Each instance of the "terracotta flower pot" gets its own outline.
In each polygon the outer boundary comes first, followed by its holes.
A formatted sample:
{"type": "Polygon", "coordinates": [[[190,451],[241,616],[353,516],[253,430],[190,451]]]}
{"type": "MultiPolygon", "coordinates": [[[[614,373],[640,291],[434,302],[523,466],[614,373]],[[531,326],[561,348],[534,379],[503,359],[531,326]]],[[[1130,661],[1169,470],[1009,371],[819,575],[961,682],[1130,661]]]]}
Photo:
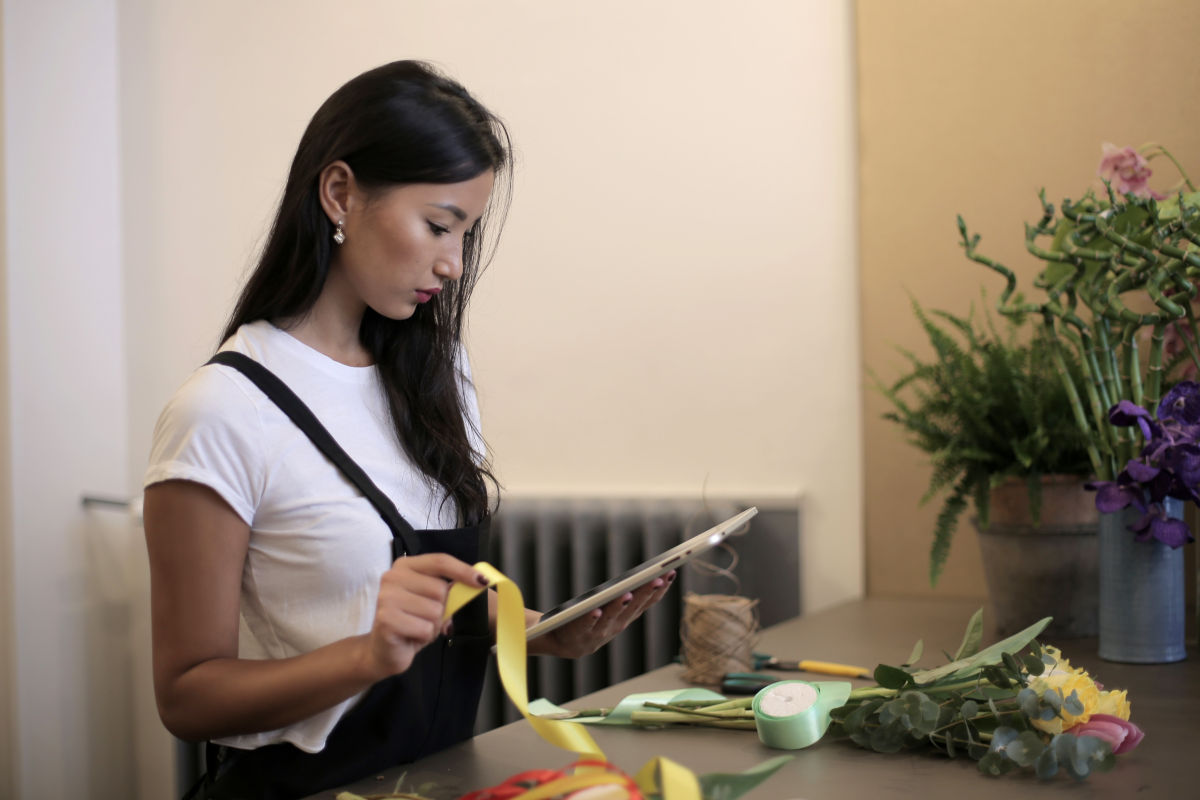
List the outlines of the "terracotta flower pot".
{"type": "Polygon", "coordinates": [[[1046,640],[1097,636],[1098,631],[1099,519],[1094,494],[1083,489],[1084,478],[1073,476],[1045,476],[1042,480],[1042,503],[1039,521],[1035,526],[1030,511],[1027,487],[1024,479],[1011,479],[992,490],[990,497],[990,521],[986,530],[976,524],[993,615],[999,636],[1011,635],[1047,615],[1055,618],[1044,634],[1046,640]]]}

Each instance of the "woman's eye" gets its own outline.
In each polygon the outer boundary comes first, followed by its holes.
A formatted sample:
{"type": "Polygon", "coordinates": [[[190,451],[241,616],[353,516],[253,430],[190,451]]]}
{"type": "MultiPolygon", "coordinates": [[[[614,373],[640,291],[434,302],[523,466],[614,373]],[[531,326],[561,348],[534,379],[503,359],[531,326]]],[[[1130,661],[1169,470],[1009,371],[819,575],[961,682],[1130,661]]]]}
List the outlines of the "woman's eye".
{"type": "Polygon", "coordinates": [[[428,225],[435,236],[442,236],[450,233],[449,229],[432,221],[428,221],[428,225]]]}

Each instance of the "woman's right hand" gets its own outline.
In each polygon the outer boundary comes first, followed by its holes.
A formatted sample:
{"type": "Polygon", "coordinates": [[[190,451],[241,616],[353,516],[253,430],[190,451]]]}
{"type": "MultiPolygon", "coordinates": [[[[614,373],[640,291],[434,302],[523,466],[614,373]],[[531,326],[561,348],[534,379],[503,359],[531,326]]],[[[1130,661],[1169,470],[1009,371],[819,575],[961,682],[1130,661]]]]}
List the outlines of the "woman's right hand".
{"type": "Polygon", "coordinates": [[[365,656],[369,673],[380,679],[403,672],[409,668],[417,653],[444,631],[443,617],[450,588],[455,581],[471,586],[485,587],[488,580],[471,566],[447,554],[434,553],[399,558],[382,577],[372,629],[366,639],[365,656]]]}

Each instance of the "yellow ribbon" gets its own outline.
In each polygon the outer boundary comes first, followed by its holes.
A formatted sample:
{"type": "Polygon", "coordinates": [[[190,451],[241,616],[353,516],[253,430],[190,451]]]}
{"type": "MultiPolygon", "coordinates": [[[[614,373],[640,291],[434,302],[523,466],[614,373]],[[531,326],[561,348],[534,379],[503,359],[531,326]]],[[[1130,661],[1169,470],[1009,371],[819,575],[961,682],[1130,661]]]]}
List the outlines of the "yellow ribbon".
{"type": "MultiPolygon", "coordinates": [[[[578,754],[585,758],[608,761],[584,726],[570,721],[545,719],[529,713],[526,672],[525,606],[518,586],[487,562],[478,562],[473,567],[488,580],[488,586],[497,589],[498,603],[496,630],[498,672],[506,692],[513,703],[541,737],[551,744],[578,754]]],[[[665,800],[702,800],[698,781],[691,771],[665,758],[659,757],[645,764],[634,779],[642,791],[648,793],[656,790],[655,777],[665,800]]],[[[519,796],[516,800],[539,800],[577,789],[604,784],[626,784],[625,779],[613,773],[582,771],[576,774],[539,786],[519,796]]],[[[456,582],[450,589],[443,620],[447,619],[481,592],[483,588],[456,582]]]]}

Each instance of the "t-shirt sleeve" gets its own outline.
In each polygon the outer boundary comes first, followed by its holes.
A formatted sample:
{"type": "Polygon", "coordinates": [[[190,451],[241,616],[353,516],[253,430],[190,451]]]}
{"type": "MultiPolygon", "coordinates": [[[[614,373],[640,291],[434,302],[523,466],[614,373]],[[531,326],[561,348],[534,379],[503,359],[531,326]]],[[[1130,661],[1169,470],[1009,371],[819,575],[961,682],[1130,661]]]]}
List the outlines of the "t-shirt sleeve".
{"type": "Polygon", "coordinates": [[[263,444],[262,427],[257,407],[242,387],[219,366],[206,366],[194,373],[168,402],[156,424],[148,467],[142,484],[146,487],[166,480],[187,480],[202,484],[216,491],[248,525],[252,525],[265,483],[266,467],[262,452],[263,444]]]}

